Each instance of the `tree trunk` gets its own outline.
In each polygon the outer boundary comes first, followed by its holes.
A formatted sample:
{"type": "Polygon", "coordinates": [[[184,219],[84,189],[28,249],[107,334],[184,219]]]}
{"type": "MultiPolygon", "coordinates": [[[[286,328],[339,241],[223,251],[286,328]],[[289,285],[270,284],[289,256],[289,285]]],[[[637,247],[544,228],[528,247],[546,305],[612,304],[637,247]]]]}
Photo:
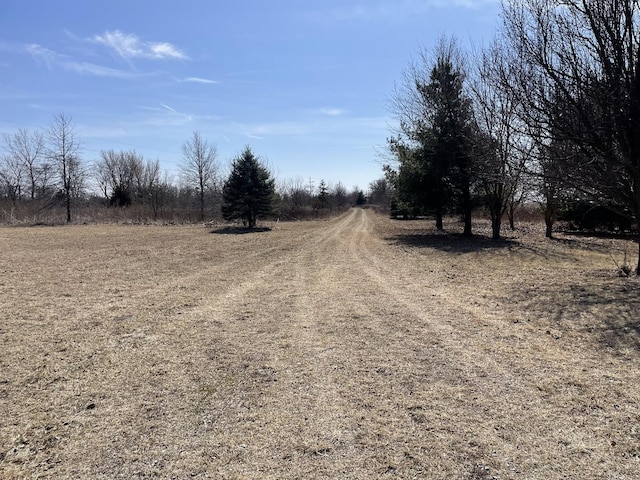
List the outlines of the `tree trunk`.
{"type": "Polygon", "coordinates": [[[442,212],[437,212],[436,215],[436,228],[438,231],[442,231],[443,229],[443,216],[442,212]]]}
{"type": "Polygon", "coordinates": [[[463,235],[468,237],[472,236],[472,207],[471,203],[470,192],[466,191],[465,194],[463,209],[464,209],[463,213],[464,217],[464,228],[463,235]]]}
{"type": "Polygon", "coordinates": [[[492,235],[492,240],[500,240],[501,226],[502,216],[503,212],[502,207],[499,202],[495,201],[494,200],[493,205],[489,205],[489,210],[491,219],[492,235]]]}
{"type": "Polygon", "coordinates": [[[553,204],[551,199],[547,198],[547,202],[545,206],[545,210],[544,213],[546,229],[545,238],[553,238],[553,234],[552,230],[555,219],[555,205],[553,204]]]}
{"type": "Polygon", "coordinates": [[[464,228],[463,235],[468,237],[472,236],[472,216],[470,211],[466,211],[464,215],[464,228]]]}
{"type": "Polygon", "coordinates": [[[463,208],[464,228],[463,235],[468,237],[472,236],[472,215],[473,207],[471,197],[470,185],[466,184],[463,194],[463,202],[462,206],[463,208]]]}
{"type": "Polygon", "coordinates": [[[501,236],[501,219],[496,216],[492,218],[492,239],[495,240],[499,240],[501,236]]]}
{"type": "Polygon", "coordinates": [[[638,235],[638,239],[637,237],[638,243],[638,261],[636,269],[636,273],[639,277],[640,275],[640,218],[637,223],[638,235]]]}
{"type": "Polygon", "coordinates": [[[204,221],[204,205],[205,201],[204,196],[204,191],[205,190],[201,189],[200,194],[200,221],[204,221]]]}
{"type": "Polygon", "coordinates": [[[553,238],[553,231],[552,233],[553,222],[549,221],[545,219],[546,227],[545,237],[550,239],[553,238]]]}
{"type": "Polygon", "coordinates": [[[515,231],[515,206],[512,204],[510,204],[508,211],[509,229],[510,227],[511,231],[515,231]]]}
{"type": "Polygon", "coordinates": [[[69,187],[68,189],[67,187],[65,197],[66,195],[66,206],[67,220],[66,218],[67,223],[71,223],[71,193],[69,187]]]}
{"type": "Polygon", "coordinates": [[[545,222],[546,228],[545,237],[548,238],[553,238],[553,233],[552,229],[554,224],[553,217],[550,213],[548,209],[546,209],[545,212],[545,222]]]}

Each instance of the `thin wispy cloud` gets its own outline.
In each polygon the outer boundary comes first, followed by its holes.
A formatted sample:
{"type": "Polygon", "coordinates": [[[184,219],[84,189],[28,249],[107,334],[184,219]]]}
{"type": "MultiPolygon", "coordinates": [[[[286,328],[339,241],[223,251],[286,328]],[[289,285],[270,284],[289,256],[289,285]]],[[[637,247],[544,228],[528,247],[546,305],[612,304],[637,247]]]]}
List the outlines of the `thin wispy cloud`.
{"type": "Polygon", "coordinates": [[[144,41],[134,34],[129,34],[117,30],[113,31],[107,31],[101,35],[95,35],[92,40],[109,48],[117,53],[122,59],[131,60],[137,58],[141,58],[158,60],[171,59],[188,59],[189,57],[177,47],[170,43],[164,42],[150,42],[144,41]]]}
{"type": "Polygon", "coordinates": [[[155,115],[151,118],[151,122],[157,124],[182,124],[190,122],[194,120],[193,116],[187,113],[183,113],[164,103],[158,103],[162,107],[161,109],[154,107],[143,107],[144,109],[154,111],[159,113],[159,115],[155,115]]]}
{"type": "Polygon", "coordinates": [[[320,108],[313,111],[314,114],[329,116],[339,116],[343,115],[347,113],[346,110],[338,108],[320,108]]]}
{"type": "Polygon", "coordinates": [[[324,19],[329,18],[335,21],[372,21],[396,19],[423,14],[435,8],[461,8],[478,10],[487,7],[498,7],[500,4],[500,0],[406,0],[393,2],[381,1],[375,1],[361,2],[354,5],[350,5],[333,9],[328,12],[324,11],[324,19]]]}
{"type": "Polygon", "coordinates": [[[82,41],[82,39],[74,34],[74,33],[67,29],[63,29],[64,34],[71,40],[78,42],[78,41],[82,41]]]}
{"type": "Polygon", "coordinates": [[[24,50],[33,57],[36,61],[40,61],[46,64],[48,68],[51,68],[60,62],[58,61],[65,57],[60,55],[53,51],[41,46],[37,44],[29,44],[24,46],[24,50]]]}
{"type": "Polygon", "coordinates": [[[79,62],[72,59],[69,56],[61,54],[37,44],[29,44],[24,46],[24,51],[31,55],[35,60],[44,63],[50,69],[57,67],[83,75],[118,78],[131,78],[140,75],[135,73],[102,66],[86,62],[79,62]]]}
{"type": "Polygon", "coordinates": [[[207,84],[218,84],[219,82],[217,81],[199,77],[188,77],[183,80],[185,82],[207,84]]]}
{"type": "MultiPolygon", "coordinates": [[[[76,60],[70,55],[62,54],[35,43],[23,45],[22,51],[28,53],[38,62],[46,65],[48,69],[61,68],[82,75],[117,78],[132,78],[150,75],[133,71],[133,69],[125,70],[103,66],[90,62],[76,60]]],[[[143,43],[136,37],[131,35],[127,36],[116,31],[117,35],[102,38],[113,42],[111,46],[125,59],[129,59],[135,56],[150,58],[188,58],[172,45],[163,43],[143,43]]],[[[78,40],[71,32],[65,31],[68,37],[73,39],[78,40]]]]}
{"type": "Polygon", "coordinates": [[[149,113],[145,115],[146,119],[142,123],[150,123],[147,121],[160,122],[167,121],[167,124],[177,124],[195,121],[200,122],[216,122],[220,120],[220,117],[213,115],[207,115],[192,113],[187,113],[166,103],[160,102],[155,106],[137,106],[138,109],[149,113]]]}
{"type": "Polygon", "coordinates": [[[169,112],[177,113],[177,111],[171,107],[163,103],[160,103],[161,106],[167,110],[171,111],[169,112]]]}
{"type": "Polygon", "coordinates": [[[85,62],[67,62],[62,65],[65,69],[84,75],[89,75],[102,77],[123,78],[132,78],[140,76],[142,75],[126,71],[111,68],[85,62]]]}
{"type": "Polygon", "coordinates": [[[287,121],[281,122],[262,123],[252,124],[248,124],[232,122],[228,124],[227,130],[239,135],[258,140],[262,140],[268,137],[293,136],[307,135],[311,130],[310,126],[301,122],[287,121]]]}

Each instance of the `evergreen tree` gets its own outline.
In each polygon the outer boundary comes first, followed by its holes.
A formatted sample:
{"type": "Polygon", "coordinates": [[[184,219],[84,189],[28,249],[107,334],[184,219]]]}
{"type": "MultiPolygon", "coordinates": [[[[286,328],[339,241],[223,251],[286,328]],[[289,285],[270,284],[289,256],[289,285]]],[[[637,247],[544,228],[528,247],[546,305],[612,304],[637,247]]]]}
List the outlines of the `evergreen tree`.
{"type": "Polygon", "coordinates": [[[323,178],[320,182],[318,189],[318,194],[317,199],[320,209],[324,209],[329,207],[329,194],[328,187],[323,178]]]}
{"type": "Polygon", "coordinates": [[[390,139],[390,148],[398,160],[399,165],[397,171],[385,165],[385,178],[393,187],[394,192],[390,204],[392,217],[412,218],[420,214],[436,213],[438,228],[441,228],[441,213],[442,196],[433,194],[432,184],[428,179],[428,170],[424,164],[425,157],[421,154],[422,149],[418,147],[412,148],[403,143],[400,139],[390,139]]]}
{"type": "Polygon", "coordinates": [[[431,65],[426,55],[422,56],[422,65],[413,65],[405,79],[404,88],[395,94],[394,109],[400,124],[397,136],[389,139],[389,149],[399,165],[396,171],[387,167],[387,177],[395,188],[397,204],[406,206],[413,213],[431,213],[435,215],[437,228],[442,229],[442,217],[448,211],[455,209],[462,212],[464,219],[464,235],[471,235],[472,193],[473,182],[472,161],[473,114],[471,101],[463,88],[465,77],[462,56],[455,42],[443,40],[436,50],[437,58],[431,65]]]}
{"type": "Polygon", "coordinates": [[[222,215],[225,220],[241,219],[245,227],[254,228],[259,217],[263,217],[274,212],[275,184],[267,168],[263,166],[259,160],[247,146],[242,154],[233,161],[231,174],[226,181],[223,188],[223,196],[222,215]]]}
{"type": "Polygon", "coordinates": [[[471,154],[472,118],[471,101],[463,90],[464,74],[459,66],[454,65],[454,45],[450,45],[448,49],[442,51],[431,72],[429,85],[418,85],[418,89],[425,89],[421,93],[431,102],[431,135],[432,145],[426,145],[430,178],[433,183],[433,189],[447,200],[447,193],[452,192],[456,201],[456,207],[461,211],[464,221],[464,235],[471,235],[472,231],[471,218],[473,206],[472,199],[472,158],[471,154]]]}

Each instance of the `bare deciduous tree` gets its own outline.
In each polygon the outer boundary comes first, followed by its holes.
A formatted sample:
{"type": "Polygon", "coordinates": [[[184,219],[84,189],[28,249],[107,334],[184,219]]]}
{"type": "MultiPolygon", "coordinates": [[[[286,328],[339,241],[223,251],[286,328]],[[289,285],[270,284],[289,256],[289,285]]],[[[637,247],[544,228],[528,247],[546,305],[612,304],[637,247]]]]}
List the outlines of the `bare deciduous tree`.
{"type": "Polygon", "coordinates": [[[344,207],[348,202],[348,195],[346,187],[339,181],[334,187],[332,193],[334,200],[335,204],[339,207],[344,207]]]}
{"type": "Polygon", "coordinates": [[[312,197],[309,193],[308,187],[305,184],[304,178],[300,176],[289,178],[279,182],[278,188],[278,192],[284,202],[288,204],[293,209],[299,209],[306,206],[310,206],[312,197]]]}
{"type": "Polygon", "coordinates": [[[13,155],[3,155],[0,159],[0,179],[2,183],[2,188],[4,195],[15,204],[23,196],[23,178],[25,174],[25,167],[22,161],[13,155]]]}
{"type": "Polygon", "coordinates": [[[136,183],[143,173],[144,167],[143,157],[134,151],[122,152],[116,152],[112,150],[103,150],[101,153],[101,159],[97,162],[95,172],[96,176],[96,180],[101,191],[111,206],[121,207],[130,205],[133,201],[134,191],[136,183]]]}
{"type": "Polygon", "coordinates": [[[197,189],[199,197],[199,212],[200,220],[203,221],[205,217],[205,202],[207,192],[214,191],[217,187],[218,166],[216,162],[217,152],[215,145],[210,145],[207,140],[203,139],[200,133],[195,131],[190,139],[184,143],[182,147],[183,155],[183,163],[181,167],[182,176],[187,184],[197,189]]]}
{"type": "MultiPolygon", "coordinates": [[[[478,56],[474,74],[469,84],[473,99],[475,122],[478,133],[475,143],[475,168],[480,189],[491,218],[493,239],[500,239],[502,217],[517,200],[531,155],[532,143],[529,136],[525,135],[526,127],[520,124],[515,96],[510,88],[505,88],[501,81],[503,73],[511,67],[505,62],[504,47],[497,40],[478,56]]],[[[513,212],[509,219],[513,228],[513,212]]]]}
{"type": "Polygon", "coordinates": [[[158,214],[162,204],[162,191],[161,170],[159,160],[148,160],[138,171],[136,178],[136,196],[141,203],[148,205],[154,215],[154,219],[158,219],[158,214]]]}
{"type": "Polygon", "coordinates": [[[369,185],[369,192],[368,197],[370,203],[386,209],[390,206],[390,202],[393,191],[393,188],[391,184],[386,178],[383,177],[373,181],[369,185]]]}
{"type": "Polygon", "coordinates": [[[32,132],[26,129],[19,129],[14,135],[4,134],[4,141],[6,149],[13,160],[22,164],[27,175],[29,195],[31,199],[35,198],[38,191],[38,187],[42,182],[43,177],[44,145],[44,140],[43,135],[40,131],[36,130],[32,132]]]}
{"type": "MultiPolygon", "coordinates": [[[[564,180],[595,201],[602,202],[635,220],[640,233],[640,103],[640,0],[513,0],[504,4],[504,33],[511,45],[514,64],[518,67],[510,81],[520,104],[522,117],[541,132],[541,143],[549,145],[554,141],[571,142],[578,151],[564,159],[565,172],[570,173],[564,180]]],[[[640,253],[636,272],[640,275],[640,253]]]]}
{"type": "Polygon", "coordinates": [[[70,116],[62,112],[55,115],[53,120],[46,133],[47,149],[47,155],[54,165],[57,171],[62,191],[65,199],[66,213],[66,220],[69,224],[72,219],[71,213],[72,201],[75,191],[78,186],[82,184],[84,174],[79,156],[80,142],[70,116]]]}

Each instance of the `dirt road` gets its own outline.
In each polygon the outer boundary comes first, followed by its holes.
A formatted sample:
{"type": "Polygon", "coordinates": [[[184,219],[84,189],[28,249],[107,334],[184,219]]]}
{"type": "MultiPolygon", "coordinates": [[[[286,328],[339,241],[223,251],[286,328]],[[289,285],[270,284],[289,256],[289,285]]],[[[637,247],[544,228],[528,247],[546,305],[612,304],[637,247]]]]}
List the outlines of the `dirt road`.
{"type": "Polygon", "coordinates": [[[500,305],[501,271],[482,277],[489,261],[471,252],[460,267],[460,256],[410,248],[390,241],[388,221],[368,211],[355,209],[333,221],[277,225],[272,232],[243,235],[205,234],[197,229],[111,227],[108,234],[96,227],[30,232],[27,240],[15,231],[2,231],[3,240],[15,253],[11,265],[2,265],[4,308],[14,316],[1,327],[0,430],[0,470],[6,477],[79,478],[510,478],[632,478],[640,472],[640,421],[637,356],[606,355],[584,343],[547,332],[548,325],[528,323],[518,307],[500,305]],[[74,268],[59,270],[65,254],[74,257],[74,268]],[[58,240],[38,250],[46,235],[58,240]],[[36,286],[23,279],[37,274],[36,286]]]}

